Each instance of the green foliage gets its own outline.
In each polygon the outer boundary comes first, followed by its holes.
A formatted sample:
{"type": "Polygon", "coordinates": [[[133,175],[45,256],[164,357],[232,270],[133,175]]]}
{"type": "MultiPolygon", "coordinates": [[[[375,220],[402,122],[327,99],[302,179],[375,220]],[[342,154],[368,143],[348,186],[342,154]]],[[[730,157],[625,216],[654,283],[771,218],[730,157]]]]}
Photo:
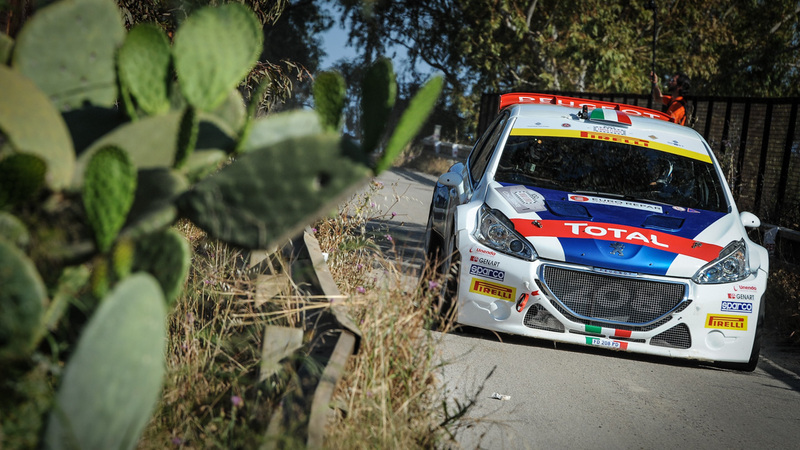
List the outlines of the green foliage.
{"type": "Polygon", "coordinates": [[[86,173],[83,191],[83,201],[88,221],[95,233],[95,239],[100,251],[104,252],[109,249],[123,225],[134,199],[137,178],[136,171],[124,150],[111,146],[101,148],[95,153],[89,162],[86,173]]]}
{"type": "Polygon", "coordinates": [[[182,168],[193,153],[197,142],[199,130],[199,120],[196,109],[190,106],[185,109],[181,120],[178,137],[174,167],[179,169],[182,168]]]}
{"type": "MultiPolygon", "coordinates": [[[[328,213],[371,172],[361,147],[336,133],[326,131],[315,111],[295,111],[256,119],[257,105],[271,86],[264,82],[246,107],[238,88],[261,54],[261,29],[254,13],[238,3],[199,8],[177,28],[172,48],[161,29],[142,25],[125,32],[113,0],[63,0],[41,7],[22,29],[11,58],[13,68],[0,64],[0,177],[0,201],[8,211],[0,211],[0,360],[14,366],[0,373],[0,389],[23,390],[22,380],[33,373],[36,361],[46,361],[44,386],[60,386],[56,399],[48,389],[35,408],[39,413],[51,407],[46,434],[39,419],[2,429],[21,433],[8,438],[0,432],[1,444],[45,439],[39,446],[58,448],[130,448],[135,446],[158,398],[163,377],[166,309],[182,293],[192,256],[187,241],[172,228],[180,218],[189,218],[211,237],[247,248],[268,248],[292,236],[313,219],[328,213]],[[54,296],[48,307],[47,292],[54,296]]],[[[428,114],[421,105],[435,101],[429,87],[423,101],[412,103],[414,120],[403,120],[392,148],[399,147],[428,114]]],[[[2,404],[15,418],[34,401],[21,394],[2,404]]],[[[372,82],[371,88],[393,93],[397,87],[390,69],[372,82]]],[[[372,128],[385,134],[389,110],[372,128]]],[[[382,164],[390,165],[394,150],[383,157],[382,164]]]]}
{"type": "Polygon", "coordinates": [[[265,248],[297,232],[306,224],[325,213],[351,189],[354,180],[365,180],[369,172],[366,168],[346,156],[344,146],[339,136],[334,134],[322,134],[313,136],[289,139],[245,153],[237,159],[236,164],[229,165],[213,176],[202,181],[180,198],[179,205],[189,219],[213,235],[244,248],[265,248]],[[252,195],[263,191],[268,195],[252,195]]]}
{"type": "Polygon", "coordinates": [[[362,146],[367,155],[377,148],[384,133],[391,112],[395,103],[397,92],[397,86],[393,67],[390,59],[383,57],[375,61],[368,69],[362,81],[362,96],[361,100],[362,112],[361,120],[362,124],[362,146]]]}
{"type": "Polygon", "coordinates": [[[161,29],[151,24],[140,24],[131,29],[119,51],[118,62],[118,70],[122,85],[128,89],[136,100],[139,107],[148,114],[156,114],[168,111],[170,104],[167,89],[171,56],[168,39],[161,29]]]}
{"type": "Polygon", "coordinates": [[[0,65],[3,65],[7,63],[11,56],[14,43],[14,40],[9,36],[5,34],[0,33],[0,65]]]}
{"type": "Polygon", "coordinates": [[[165,349],[167,340],[165,325],[167,311],[163,295],[155,279],[146,274],[135,274],[120,283],[104,300],[83,331],[64,374],[45,434],[45,446],[52,449],[91,448],[129,449],[134,448],[157,403],[163,382],[165,349]]]}
{"type": "Polygon", "coordinates": [[[338,72],[329,71],[318,74],[313,89],[315,108],[319,114],[325,127],[332,131],[340,131],[342,123],[342,116],[345,104],[346,94],[346,87],[344,79],[338,72]]]}
{"type": "Polygon", "coordinates": [[[0,207],[22,203],[27,200],[36,196],[40,190],[44,186],[45,164],[41,159],[33,155],[17,153],[0,160],[0,207]]]}
{"type": "Polygon", "coordinates": [[[116,3],[106,0],[82,0],[78,1],[60,1],[39,10],[25,25],[18,36],[11,64],[24,75],[30,78],[53,102],[57,109],[62,111],[80,107],[86,101],[99,106],[112,106],[117,98],[116,92],[115,53],[123,40],[125,32],[116,3]]]}
{"type": "Polygon", "coordinates": [[[0,364],[6,365],[10,361],[28,357],[37,343],[36,338],[41,335],[40,330],[43,326],[43,318],[46,299],[46,293],[44,285],[32,261],[18,249],[10,243],[0,238],[0,306],[0,364]]]}
{"type": "Polygon", "coordinates": [[[22,221],[14,215],[5,211],[0,211],[0,236],[9,243],[21,248],[27,247],[30,242],[30,234],[22,221]]]}
{"type": "Polygon", "coordinates": [[[29,79],[17,71],[0,64],[0,83],[3,93],[0,97],[0,128],[15,151],[33,154],[43,159],[47,167],[46,183],[51,189],[62,189],[69,183],[75,164],[75,154],[69,131],[64,121],[58,111],[43,92],[29,79]]]}
{"type": "Polygon", "coordinates": [[[208,8],[200,9],[183,23],[176,33],[173,51],[176,72],[181,82],[181,89],[189,103],[201,110],[212,110],[224,101],[230,91],[239,83],[255,64],[262,48],[262,37],[260,24],[250,10],[238,3],[229,3],[213,9],[208,8]]]}
{"type": "Polygon", "coordinates": [[[155,277],[164,293],[167,304],[171,306],[183,289],[184,284],[188,275],[191,259],[189,244],[181,234],[172,228],[158,232],[153,233],[137,241],[133,263],[134,271],[148,272],[155,277]]]}
{"type": "Polygon", "coordinates": [[[389,168],[393,162],[417,134],[422,126],[428,115],[433,109],[439,97],[443,83],[442,77],[436,77],[427,82],[412,99],[408,108],[404,111],[396,128],[388,143],[384,153],[378,162],[375,170],[378,174],[389,168]]]}

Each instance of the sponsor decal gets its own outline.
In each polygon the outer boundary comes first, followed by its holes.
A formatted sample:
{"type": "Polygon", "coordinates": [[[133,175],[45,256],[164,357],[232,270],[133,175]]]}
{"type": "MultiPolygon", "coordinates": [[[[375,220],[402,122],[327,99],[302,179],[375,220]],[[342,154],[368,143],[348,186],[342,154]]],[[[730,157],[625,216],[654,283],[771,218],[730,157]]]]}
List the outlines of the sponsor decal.
{"type": "Polygon", "coordinates": [[[499,262],[484,258],[473,255],[470,256],[470,261],[474,263],[481,263],[479,264],[487,265],[493,267],[497,267],[499,266],[499,262]]]}
{"type": "Polygon", "coordinates": [[[728,299],[745,300],[754,301],[755,299],[755,294],[739,293],[728,293],[728,299]]]}
{"type": "Polygon", "coordinates": [[[757,292],[757,288],[756,286],[746,285],[734,285],[733,287],[734,291],[746,291],[757,292]]]}
{"type": "Polygon", "coordinates": [[[567,198],[571,201],[605,205],[622,207],[660,213],[664,212],[661,206],[617,199],[613,199],[598,197],[590,197],[578,195],[571,195],[567,198]]]}
{"type": "Polygon", "coordinates": [[[570,128],[571,126],[572,125],[568,123],[564,123],[563,122],[562,127],[566,128],[570,128]]]}
{"type": "Polygon", "coordinates": [[[472,278],[470,284],[469,292],[476,293],[512,302],[516,299],[516,289],[511,287],[483,280],[472,278]]]}
{"type": "Polygon", "coordinates": [[[483,249],[483,248],[475,246],[472,246],[469,251],[469,253],[475,253],[482,254],[490,256],[496,256],[497,254],[495,251],[483,249]]]}
{"type": "Polygon", "coordinates": [[[716,314],[707,314],[707,320],[706,318],[705,328],[728,329],[728,330],[747,331],[747,317],[745,316],[726,315],[716,314]]]}
{"type": "Polygon", "coordinates": [[[696,241],[664,232],[653,230],[610,223],[594,222],[576,222],[556,220],[539,220],[541,227],[534,226],[528,220],[518,219],[512,219],[516,230],[526,237],[535,237],[544,236],[562,238],[572,238],[614,241],[626,244],[634,244],[697,258],[708,262],[718,257],[722,247],[707,243],[698,246],[694,245],[696,241]]]}
{"type": "Polygon", "coordinates": [[[628,344],[627,342],[613,340],[609,339],[590,337],[586,337],[586,344],[592,346],[596,346],[609,348],[621,350],[627,350],[628,344]]]}
{"type": "Polygon", "coordinates": [[[527,128],[521,127],[511,129],[511,135],[516,136],[550,136],[572,138],[598,140],[611,142],[615,142],[643,147],[691,158],[711,164],[712,160],[705,148],[688,149],[653,140],[642,139],[608,133],[595,132],[569,129],[562,129],[527,128]]]}
{"type": "Polygon", "coordinates": [[[721,311],[724,312],[752,313],[753,309],[753,304],[746,302],[723,301],[721,305],[721,311]]]}
{"type": "Polygon", "coordinates": [[[594,126],[593,131],[601,133],[607,133],[620,135],[625,136],[626,134],[626,130],[619,128],[612,127],[608,126],[594,126]]]}
{"type": "Polygon", "coordinates": [[[500,281],[504,281],[505,273],[506,272],[496,269],[473,264],[470,268],[469,275],[475,275],[493,279],[500,281]]]}
{"type": "Polygon", "coordinates": [[[545,198],[539,193],[522,186],[517,185],[499,188],[496,191],[501,194],[506,201],[514,208],[516,212],[521,213],[544,211],[546,210],[545,202],[545,198]]]}

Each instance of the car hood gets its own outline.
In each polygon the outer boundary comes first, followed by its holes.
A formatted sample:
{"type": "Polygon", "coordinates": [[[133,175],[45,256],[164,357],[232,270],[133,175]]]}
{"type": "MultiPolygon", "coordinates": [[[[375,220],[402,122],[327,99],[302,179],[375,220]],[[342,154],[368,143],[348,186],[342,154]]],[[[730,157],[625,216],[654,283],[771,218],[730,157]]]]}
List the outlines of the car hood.
{"type": "Polygon", "coordinates": [[[561,191],[498,183],[494,182],[489,188],[485,199],[488,206],[500,211],[510,219],[517,230],[532,243],[540,258],[621,271],[690,278],[701,268],[718,257],[721,250],[732,241],[742,239],[742,233],[735,214],[730,214],[643,202],[608,198],[597,195],[578,195],[561,191]]]}

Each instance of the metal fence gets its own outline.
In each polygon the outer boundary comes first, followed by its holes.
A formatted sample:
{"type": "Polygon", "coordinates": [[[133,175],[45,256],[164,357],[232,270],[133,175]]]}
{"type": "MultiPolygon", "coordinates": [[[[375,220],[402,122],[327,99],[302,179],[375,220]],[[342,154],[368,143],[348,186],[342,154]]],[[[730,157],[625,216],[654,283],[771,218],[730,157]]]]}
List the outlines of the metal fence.
{"type": "MultiPolygon", "coordinates": [[[[748,210],[756,214],[765,222],[796,229],[800,228],[800,134],[798,118],[798,106],[800,98],[755,98],[698,96],[689,98],[696,120],[693,126],[708,142],[724,169],[740,211],[748,210]]],[[[543,92],[543,93],[652,107],[651,96],[638,94],[603,94],[568,92],[543,92]]],[[[478,136],[483,132],[498,112],[500,94],[483,94],[478,127],[478,136]]]]}

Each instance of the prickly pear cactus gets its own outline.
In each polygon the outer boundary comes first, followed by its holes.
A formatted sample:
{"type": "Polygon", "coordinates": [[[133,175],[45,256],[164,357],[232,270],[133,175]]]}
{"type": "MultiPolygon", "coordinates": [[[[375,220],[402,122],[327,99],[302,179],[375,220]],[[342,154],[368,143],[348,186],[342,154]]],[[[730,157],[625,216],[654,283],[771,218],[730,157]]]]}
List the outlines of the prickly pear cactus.
{"type": "Polygon", "coordinates": [[[30,242],[30,234],[27,229],[25,224],[18,218],[12,214],[0,210],[0,236],[9,243],[13,244],[22,249],[28,246],[30,242]]]}
{"type": "Polygon", "coordinates": [[[182,212],[195,223],[214,237],[247,248],[265,249],[301,230],[304,225],[328,212],[329,208],[358,185],[357,180],[364,181],[369,173],[368,168],[345,156],[345,144],[337,134],[322,134],[286,140],[264,148],[250,151],[237,158],[236,163],[227,166],[216,174],[202,181],[179,198],[178,205],[182,212]]]}
{"type": "Polygon", "coordinates": [[[60,113],[50,102],[48,98],[32,81],[16,71],[0,64],[0,87],[2,91],[0,98],[0,128],[15,151],[33,154],[41,158],[47,165],[46,183],[51,189],[59,190],[69,185],[75,166],[75,153],[69,131],[60,113]]]}
{"type": "Polygon", "coordinates": [[[316,111],[320,114],[322,122],[326,128],[332,131],[339,131],[342,123],[342,115],[345,105],[346,87],[344,79],[338,72],[328,71],[318,75],[314,83],[313,92],[315,107],[316,111]]]}
{"type": "Polygon", "coordinates": [[[0,208],[21,203],[35,196],[44,185],[44,180],[46,169],[44,161],[33,155],[17,153],[0,160],[0,208]]]}
{"type": "Polygon", "coordinates": [[[45,93],[60,111],[81,107],[85,101],[98,106],[113,106],[117,98],[116,86],[115,53],[124,40],[125,31],[117,5],[113,0],[81,0],[55,2],[37,11],[23,27],[17,38],[11,65],[33,81],[45,93]]]}
{"type": "Polygon", "coordinates": [[[437,76],[428,81],[411,100],[409,106],[403,113],[376,166],[375,170],[378,174],[391,167],[392,163],[417,134],[438,100],[443,84],[443,77],[437,76]]]}
{"type": "Polygon", "coordinates": [[[159,283],[164,293],[168,305],[172,305],[182,291],[187,278],[191,262],[191,251],[188,241],[179,233],[172,228],[143,237],[136,242],[134,263],[133,267],[135,271],[147,272],[153,275],[159,283]]]}
{"type": "Polygon", "coordinates": [[[377,148],[384,133],[390,115],[395,103],[397,91],[396,79],[390,58],[382,57],[375,61],[368,69],[362,81],[362,114],[361,118],[362,128],[362,147],[366,153],[370,153],[377,148]]]}
{"type": "Polygon", "coordinates": [[[120,238],[117,242],[113,249],[111,257],[112,265],[115,277],[120,280],[121,280],[129,276],[132,271],[136,246],[133,240],[129,238],[120,238]]]}
{"type": "Polygon", "coordinates": [[[194,151],[198,136],[199,128],[199,120],[195,107],[188,106],[185,110],[182,117],[178,137],[174,167],[177,168],[182,168],[186,163],[194,151]]]}
{"type": "Polygon", "coordinates": [[[82,196],[87,219],[95,233],[95,240],[100,251],[104,252],[108,250],[122,227],[133,202],[136,188],[137,173],[124,150],[117,147],[109,146],[101,149],[94,154],[87,168],[82,196]]]}
{"type": "Polygon", "coordinates": [[[207,111],[217,107],[248,73],[255,64],[262,50],[263,35],[260,24],[254,13],[243,5],[236,3],[230,3],[215,7],[207,7],[196,11],[180,26],[175,35],[173,47],[175,66],[181,89],[187,101],[199,109],[207,111]]]}
{"type": "Polygon", "coordinates": [[[0,65],[5,65],[9,60],[11,56],[14,44],[14,40],[10,37],[4,33],[0,33],[0,65]]]}
{"type": "Polygon", "coordinates": [[[167,311],[163,295],[156,280],[149,275],[140,273],[131,276],[119,284],[100,304],[81,334],[74,352],[66,367],[44,437],[44,447],[52,449],[129,449],[134,448],[155,407],[161,392],[165,366],[164,362],[167,339],[165,326],[167,311]]]}
{"type": "Polygon", "coordinates": [[[135,99],[139,107],[148,114],[157,114],[165,112],[169,109],[170,105],[167,86],[168,86],[171,52],[167,37],[161,29],[152,24],[138,24],[129,31],[122,46],[119,51],[118,62],[119,81],[123,88],[128,90],[135,99]]]}
{"type": "Polygon", "coordinates": [[[46,292],[45,287],[32,261],[12,244],[0,237],[0,298],[0,364],[29,356],[37,344],[36,338],[42,334],[44,311],[46,300],[46,292]]]}

